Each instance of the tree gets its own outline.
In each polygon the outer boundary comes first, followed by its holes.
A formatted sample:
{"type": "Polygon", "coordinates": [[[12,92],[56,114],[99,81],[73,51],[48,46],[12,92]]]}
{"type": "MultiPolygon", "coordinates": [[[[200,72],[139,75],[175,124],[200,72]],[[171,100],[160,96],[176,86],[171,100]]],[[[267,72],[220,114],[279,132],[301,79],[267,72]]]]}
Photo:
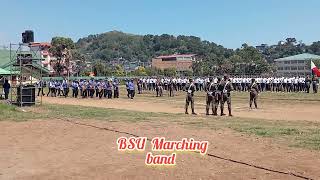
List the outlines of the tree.
{"type": "Polygon", "coordinates": [[[104,64],[100,62],[96,62],[93,66],[93,71],[96,77],[97,76],[104,76],[108,73],[106,73],[106,68],[104,64]]]}
{"type": "Polygon", "coordinates": [[[85,56],[78,51],[76,50],[72,50],[72,60],[74,63],[72,67],[72,72],[74,72],[74,74],[78,75],[83,74],[83,72],[87,71],[86,66],[87,66],[86,64],[86,60],[85,56]]]}
{"type": "Polygon", "coordinates": [[[134,71],[134,75],[139,76],[146,76],[147,74],[146,69],[145,68],[140,66],[141,67],[139,67],[134,71]]]}
{"type": "Polygon", "coordinates": [[[184,76],[191,77],[193,74],[193,72],[189,70],[185,71],[183,73],[184,76]]]}
{"type": "Polygon", "coordinates": [[[163,74],[163,75],[171,77],[174,76],[176,76],[177,73],[176,68],[167,68],[169,69],[164,69],[163,74]]]}
{"type": "Polygon", "coordinates": [[[52,47],[49,50],[49,52],[57,59],[52,62],[54,70],[58,73],[59,77],[61,74],[62,71],[66,70],[68,74],[70,70],[70,61],[72,58],[72,54],[71,49],[73,49],[76,47],[75,46],[71,38],[57,37],[53,37],[51,43],[52,47]]]}
{"type": "Polygon", "coordinates": [[[116,68],[115,69],[113,74],[116,76],[124,76],[125,74],[124,68],[122,66],[118,65],[114,67],[116,68]]]}

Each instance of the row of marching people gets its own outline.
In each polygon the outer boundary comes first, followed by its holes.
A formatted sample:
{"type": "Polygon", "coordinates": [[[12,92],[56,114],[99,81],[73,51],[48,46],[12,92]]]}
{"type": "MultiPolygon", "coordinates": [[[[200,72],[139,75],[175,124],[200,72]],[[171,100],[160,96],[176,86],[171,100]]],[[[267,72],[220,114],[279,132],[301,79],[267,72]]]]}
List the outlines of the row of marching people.
{"type": "Polygon", "coordinates": [[[46,83],[42,81],[37,82],[38,93],[38,97],[39,96],[41,92],[44,97],[45,93],[43,91],[44,87],[48,85],[48,91],[46,95],[49,96],[54,97],[61,96],[68,97],[69,95],[69,91],[71,88],[72,92],[72,97],[77,98],[80,96],[83,98],[88,98],[88,97],[92,98],[96,97],[97,98],[119,98],[119,82],[116,78],[114,81],[108,80],[86,80],[74,81],[70,82],[66,80],[61,81],[55,80],[50,79],[50,81],[46,83]]]}

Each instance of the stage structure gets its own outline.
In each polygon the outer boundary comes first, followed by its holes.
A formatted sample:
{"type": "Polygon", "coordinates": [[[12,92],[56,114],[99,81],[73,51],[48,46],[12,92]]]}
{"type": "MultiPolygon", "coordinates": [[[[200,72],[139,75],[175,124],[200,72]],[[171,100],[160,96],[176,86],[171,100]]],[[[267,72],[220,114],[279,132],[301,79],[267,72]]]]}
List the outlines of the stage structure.
{"type": "MultiPolygon", "coordinates": [[[[36,101],[36,92],[37,88],[36,85],[37,81],[42,81],[43,72],[41,50],[40,48],[36,49],[31,48],[31,43],[21,43],[17,44],[10,44],[10,56],[11,88],[11,103],[20,106],[31,106],[37,103],[42,104],[42,91],[41,94],[40,99],[36,101]]],[[[44,86],[41,87],[44,88],[44,86]]]]}

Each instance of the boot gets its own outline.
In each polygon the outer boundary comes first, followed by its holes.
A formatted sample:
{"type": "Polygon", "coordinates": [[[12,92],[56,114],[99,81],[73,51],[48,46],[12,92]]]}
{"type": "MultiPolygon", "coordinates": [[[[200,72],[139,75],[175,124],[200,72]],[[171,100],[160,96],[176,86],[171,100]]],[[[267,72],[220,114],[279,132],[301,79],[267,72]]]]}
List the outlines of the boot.
{"type": "Polygon", "coordinates": [[[229,110],[229,116],[232,117],[233,116],[231,112],[231,108],[227,109],[229,110]]]}
{"type": "Polygon", "coordinates": [[[225,116],[226,114],[223,113],[223,110],[221,110],[221,116],[225,116]]]}
{"type": "Polygon", "coordinates": [[[194,110],[195,109],[192,109],[192,113],[193,115],[197,115],[194,110]]]}

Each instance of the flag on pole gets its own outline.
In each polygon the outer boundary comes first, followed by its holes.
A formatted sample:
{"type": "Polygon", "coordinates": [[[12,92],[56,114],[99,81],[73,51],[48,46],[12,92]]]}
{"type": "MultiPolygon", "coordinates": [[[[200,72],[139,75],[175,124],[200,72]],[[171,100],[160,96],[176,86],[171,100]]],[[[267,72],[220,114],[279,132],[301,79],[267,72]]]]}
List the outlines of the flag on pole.
{"type": "Polygon", "coordinates": [[[311,60],[311,68],[312,72],[315,76],[320,77],[320,73],[319,69],[315,66],[314,62],[311,60]]]}

